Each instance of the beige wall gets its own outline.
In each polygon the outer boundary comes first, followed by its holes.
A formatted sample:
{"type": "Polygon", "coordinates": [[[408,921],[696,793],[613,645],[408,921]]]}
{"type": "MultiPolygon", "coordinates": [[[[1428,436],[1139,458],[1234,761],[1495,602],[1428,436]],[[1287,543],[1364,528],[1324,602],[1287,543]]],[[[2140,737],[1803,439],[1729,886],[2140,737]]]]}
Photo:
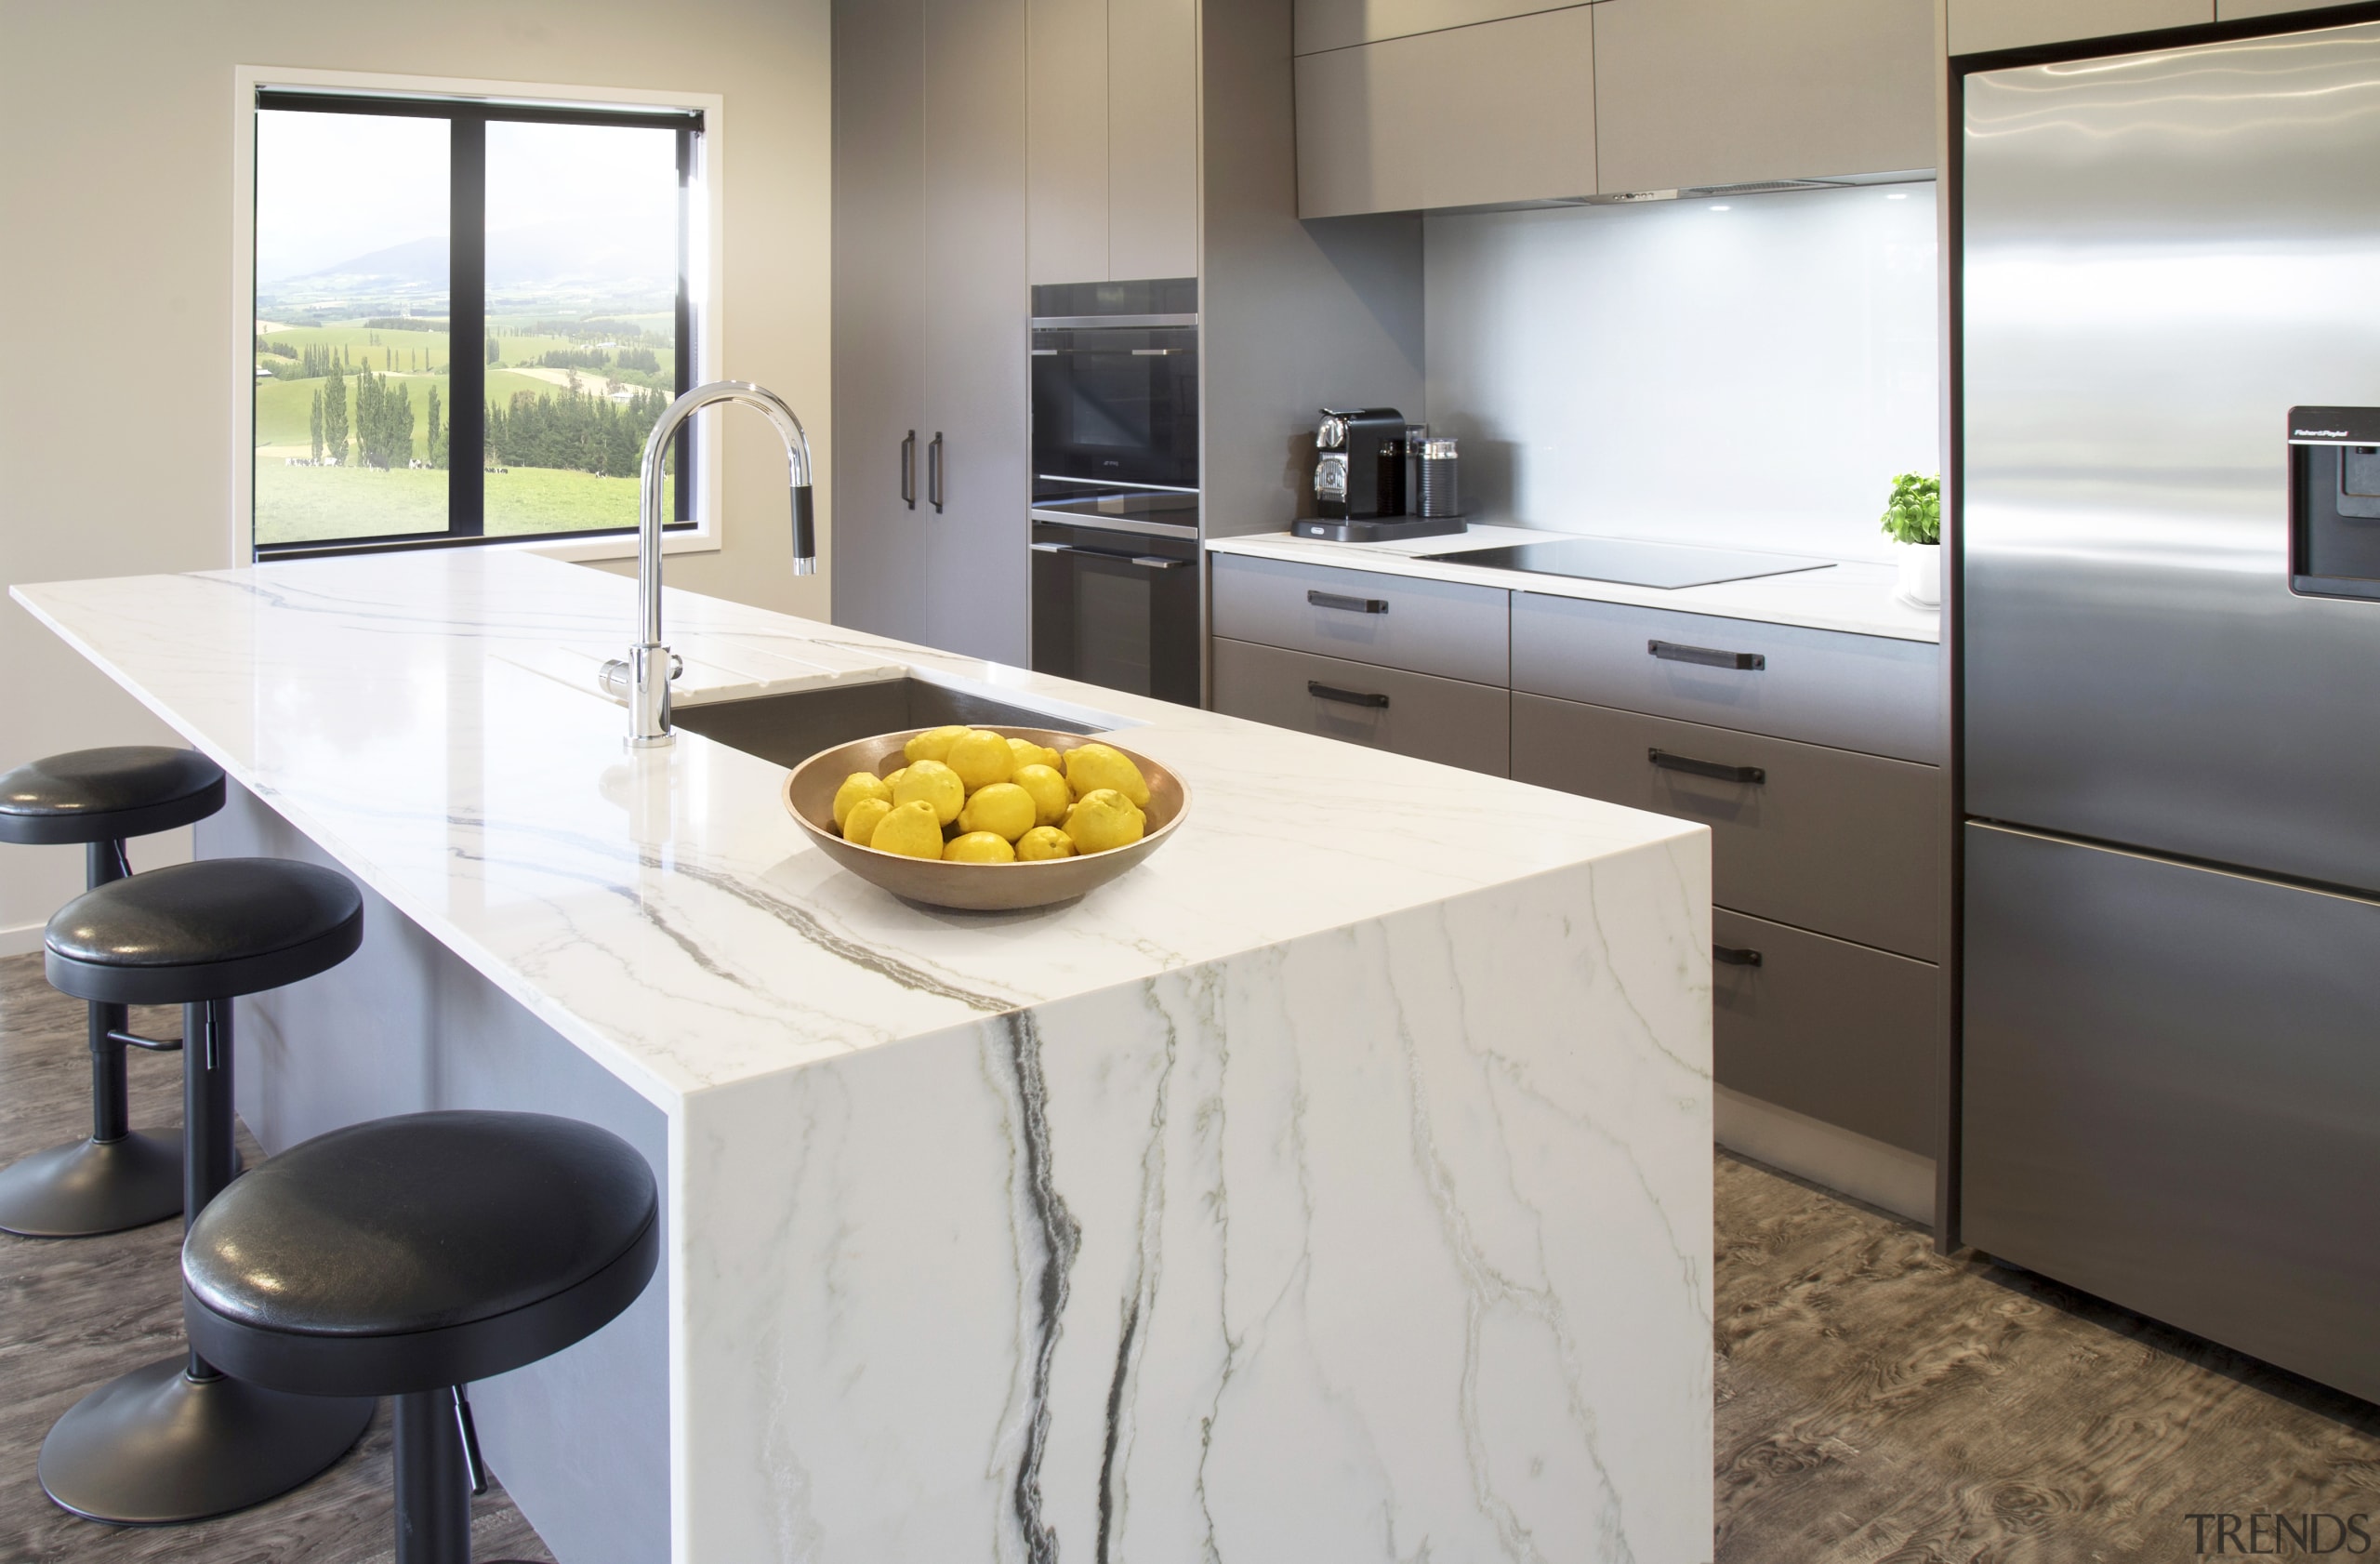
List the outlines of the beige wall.
{"type": "MultiPolygon", "coordinates": [[[[721,94],[722,362],[707,368],[771,385],[800,412],[820,458],[822,524],[828,510],[829,0],[689,0],[632,6],[616,0],[408,0],[395,7],[283,0],[0,0],[0,319],[12,367],[0,380],[0,583],[224,567],[233,529],[232,249],[234,69],[245,64],[721,94]]],[[[168,741],[166,731],[10,602],[0,608],[0,770],[46,752],[101,744],[168,741]]],[[[791,577],[782,462],[760,421],[729,412],[724,549],[670,559],[672,583],[825,619],[829,577],[791,577]]],[[[82,884],[79,849],[0,848],[0,953],[34,948],[40,923],[82,884]]],[[[133,847],[136,868],[170,860],[178,846],[162,840],[133,847]]]]}

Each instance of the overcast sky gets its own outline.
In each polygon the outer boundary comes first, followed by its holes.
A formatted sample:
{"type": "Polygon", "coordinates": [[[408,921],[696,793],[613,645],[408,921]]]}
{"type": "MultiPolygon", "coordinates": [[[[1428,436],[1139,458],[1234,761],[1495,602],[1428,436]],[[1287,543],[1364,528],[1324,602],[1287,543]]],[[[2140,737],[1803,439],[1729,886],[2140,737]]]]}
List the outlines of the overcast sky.
{"type": "MultiPolygon", "coordinates": [[[[257,271],[260,284],[309,273],[371,251],[448,233],[448,125],[441,118],[261,111],[258,115],[257,271]]],[[[638,275],[668,276],[676,272],[675,135],[668,130],[493,122],[488,126],[488,212],[491,235],[565,225],[586,235],[588,248],[638,275]]]]}

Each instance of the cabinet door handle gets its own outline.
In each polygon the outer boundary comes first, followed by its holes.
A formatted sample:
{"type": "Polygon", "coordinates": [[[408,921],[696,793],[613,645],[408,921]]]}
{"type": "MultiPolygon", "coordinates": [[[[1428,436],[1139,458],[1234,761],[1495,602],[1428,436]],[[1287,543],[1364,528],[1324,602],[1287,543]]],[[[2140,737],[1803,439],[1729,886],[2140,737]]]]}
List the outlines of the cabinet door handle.
{"type": "Polygon", "coordinates": [[[1765,654],[1732,652],[1650,639],[1647,643],[1649,655],[1660,659],[1739,670],[1764,670],[1765,666],[1765,654]]]}
{"type": "Polygon", "coordinates": [[[1309,603],[1317,606],[1349,612],[1378,615],[1383,615],[1389,611],[1389,603],[1383,600],[1361,598],[1310,590],[1306,594],[1309,603]]]}
{"type": "Polygon", "coordinates": [[[909,510],[914,510],[917,503],[916,484],[916,431],[910,430],[901,444],[900,474],[900,489],[901,497],[909,510]]]}
{"type": "Polygon", "coordinates": [[[1712,953],[1714,961],[1723,964],[1746,967],[1760,967],[1763,963],[1762,953],[1757,949],[1746,948],[1730,948],[1714,944],[1712,953]]]}
{"type": "Polygon", "coordinates": [[[1355,692],[1325,684],[1316,681],[1308,681],[1306,687],[1310,696],[1322,699],[1366,708],[1384,709],[1390,706],[1390,697],[1383,694],[1355,692]]]}
{"type": "Polygon", "coordinates": [[[1686,757],[1653,748],[1647,750],[1649,762],[1656,767],[1728,781],[1752,785],[1765,783],[1765,769],[1756,766],[1736,765],[1686,757]]]}
{"type": "Polygon", "coordinates": [[[928,498],[936,513],[944,510],[944,434],[937,431],[928,447],[928,498]]]}

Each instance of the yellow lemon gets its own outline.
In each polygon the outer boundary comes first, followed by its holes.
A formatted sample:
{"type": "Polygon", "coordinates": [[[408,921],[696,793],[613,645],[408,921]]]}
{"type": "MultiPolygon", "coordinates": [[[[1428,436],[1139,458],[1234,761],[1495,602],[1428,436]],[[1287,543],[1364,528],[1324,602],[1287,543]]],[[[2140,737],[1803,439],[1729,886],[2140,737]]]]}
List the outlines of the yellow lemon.
{"type": "Polygon", "coordinates": [[[904,758],[913,763],[920,760],[945,761],[955,742],[972,730],[962,723],[939,727],[913,736],[904,745],[904,758]]]}
{"type": "Polygon", "coordinates": [[[1034,797],[1023,788],[1012,782],[998,782],[983,787],[970,798],[958,821],[962,832],[989,832],[1012,842],[1037,823],[1038,810],[1034,797]]]}
{"type": "Polygon", "coordinates": [[[1016,842],[1015,852],[1018,861],[1028,862],[1059,859],[1075,855],[1077,849],[1073,840],[1055,826],[1043,825],[1027,831],[1016,842]]]}
{"type": "Polygon", "coordinates": [[[1012,784],[1030,795],[1036,810],[1035,823],[1043,826],[1054,826],[1063,820],[1073,801],[1071,790],[1063,776],[1049,765],[1037,762],[1020,767],[1012,778],[1012,784]]]}
{"type": "Polygon", "coordinates": [[[1068,814],[1063,828],[1081,852],[1088,854],[1109,850],[1141,840],[1145,833],[1145,816],[1118,790],[1102,788],[1087,792],[1068,814]]]}
{"type": "Polygon", "coordinates": [[[842,833],[846,841],[859,845],[869,845],[875,830],[893,807],[886,799],[867,798],[853,805],[842,821],[842,833]]]}
{"type": "Polygon", "coordinates": [[[1150,797],[1148,786],[1135,763],[1121,752],[1105,744],[1091,743],[1074,749],[1065,755],[1065,776],[1078,799],[1099,789],[1115,789],[1135,807],[1145,806],[1150,797]]]}
{"type": "Polygon", "coordinates": [[[839,788],[833,799],[832,815],[838,828],[844,825],[853,806],[864,800],[878,800],[889,802],[892,796],[891,789],[885,782],[869,773],[858,772],[850,775],[839,788]]]}
{"type": "Polygon", "coordinates": [[[905,775],[907,768],[905,766],[886,775],[882,779],[889,789],[896,788],[901,777],[905,775]]]}
{"type": "Polygon", "coordinates": [[[957,773],[943,762],[928,759],[916,761],[903,770],[897,784],[890,790],[895,805],[922,801],[932,806],[938,824],[947,824],[956,819],[965,802],[965,789],[957,773]]]}
{"type": "Polygon", "coordinates": [[[932,803],[919,800],[898,803],[886,814],[870,837],[868,845],[877,850],[919,858],[940,859],[944,846],[942,833],[932,803]]]}
{"type": "Polygon", "coordinates": [[[1054,769],[1062,769],[1062,762],[1056,750],[1038,744],[1028,738],[1010,737],[1008,743],[1015,758],[1015,765],[1019,769],[1034,764],[1047,765],[1054,769]]]}
{"type": "Polygon", "coordinates": [[[946,762],[971,793],[978,789],[1010,780],[1015,766],[1015,758],[1006,739],[998,734],[982,730],[972,730],[956,740],[948,750],[946,762]]]}
{"type": "Polygon", "coordinates": [[[1007,839],[992,831],[979,830],[963,833],[943,846],[942,856],[945,861],[971,863],[1007,863],[1015,860],[1015,852],[1007,839]]]}

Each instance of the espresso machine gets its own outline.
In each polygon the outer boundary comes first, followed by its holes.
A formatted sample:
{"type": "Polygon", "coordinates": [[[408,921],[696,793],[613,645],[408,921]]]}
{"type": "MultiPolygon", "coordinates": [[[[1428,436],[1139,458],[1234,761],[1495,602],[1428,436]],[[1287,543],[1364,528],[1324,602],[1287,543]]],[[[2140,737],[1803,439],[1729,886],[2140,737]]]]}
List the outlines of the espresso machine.
{"type": "MultiPolygon", "coordinates": [[[[1315,516],[1294,521],[1292,531],[1299,537],[1341,542],[1380,542],[1465,532],[1468,524],[1460,514],[1413,515],[1408,512],[1408,491],[1421,485],[1408,483],[1412,462],[1425,451],[1426,429],[1408,424],[1397,408],[1324,409],[1316,433],[1315,516]]],[[[1450,478],[1432,485],[1434,493],[1450,492],[1450,478]]],[[[1450,471],[1452,442],[1439,442],[1447,453],[1444,458],[1450,471]]]]}

